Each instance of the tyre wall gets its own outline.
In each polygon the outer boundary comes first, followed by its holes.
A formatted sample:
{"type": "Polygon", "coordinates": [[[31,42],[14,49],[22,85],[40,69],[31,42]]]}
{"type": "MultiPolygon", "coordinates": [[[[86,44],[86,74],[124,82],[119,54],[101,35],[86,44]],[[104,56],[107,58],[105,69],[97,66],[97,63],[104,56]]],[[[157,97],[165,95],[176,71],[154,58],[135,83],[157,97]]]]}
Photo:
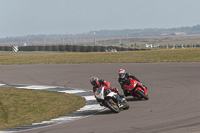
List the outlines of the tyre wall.
{"type": "Polygon", "coordinates": [[[124,47],[121,47],[121,51],[128,51],[128,48],[124,47]]]}
{"type": "Polygon", "coordinates": [[[72,49],[72,52],[80,52],[80,50],[81,46],[79,45],[74,45],[72,49]]]}
{"type": "Polygon", "coordinates": [[[4,49],[6,51],[12,51],[12,47],[10,46],[5,46],[4,49]]]}
{"type": "Polygon", "coordinates": [[[66,51],[68,52],[72,52],[73,46],[74,45],[66,45],[66,51]]]}
{"type": "MultiPolygon", "coordinates": [[[[110,51],[110,49],[116,49],[118,51],[134,51],[139,50],[134,48],[128,47],[112,46],[99,46],[83,45],[49,45],[43,46],[45,45],[41,45],[39,46],[19,46],[19,51],[55,51],[78,52],[101,52],[110,51]]],[[[0,51],[12,51],[12,46],[0,46],[0,51]]],[[[144,50],[146,50],[145,48],[144,50]]]]}
{"type": "Polygon", "coordinates": [[[45,46],[45,51],[52,51],[52,46],[45,46]]]}
{"type": "Polygon", "coordinates": [[[52,47],[52,51],[59,51],[59,46],[57,45],[53,45],[52,47]]]}
{"type": "Polygon", "coordinates": [[[100,51],[101,52],[105,52],[106,51],[108,47],[104,46],[101,46],[100,51]]]}
{"type": "Polygon", "coordinates": [[[122,47],[114,46],[115,47],[112,47],[118,51],[122,51],[122,47]]]}
{"type": "Polygon", "coordinates": [[[82,45],[80,48],[80,52],[86,52],[87,50],[87,46],[82,45]]]}
{"type": "Polygon", "coordinates": [[[94,52],[100,52],[101,50],[101,46],[94,46],[94,52]]]}
{"type": "Polygon", "coordinates": [[[86,52],[94,52],[94,46],[87,46],[87,48],[86,52]]]}
{"type": "Polygon", "coordinates": [[[5,46],[0,46],[0,51],[5,51],[5,46]]]}
{"type": "Polygon", "coordinates": [[[45,46],[38,46],[38,51],[45,51],[45,46]]]}
{"type": "Polygon", "coordinates": [[[58,51],[64,51],[62,52],[66,51],[66,45],[59,45],[58,47],[58,51]]]}

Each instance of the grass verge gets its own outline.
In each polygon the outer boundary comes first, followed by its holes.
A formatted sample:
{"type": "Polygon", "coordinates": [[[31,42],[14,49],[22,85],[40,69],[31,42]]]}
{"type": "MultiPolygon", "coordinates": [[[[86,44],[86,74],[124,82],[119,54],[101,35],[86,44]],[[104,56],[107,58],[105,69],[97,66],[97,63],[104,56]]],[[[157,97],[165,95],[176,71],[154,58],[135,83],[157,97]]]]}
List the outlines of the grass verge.
{"type": "Polygon", "coordinates": [[[161,50],[139,51],[114,52],[94,52],[84,53],[78,52],[80,53],[70,52],[50,52],[52,53],[44,52],[29,52],[29,54],[24,53],[20,52],[16,54],[0,54],[0,64],[62,64],[83,63],[130,63],[145,62],[143,63],[150,62],[200,62],[200,48],[189,48],[185,49],[177,49],[161,50]]]}
{"type": "Polygon", "coordinates": [[[23,125],[30,125],[33,123],[37,123],[43,121],[49,120],[54,118],[58,118],[59,116],[63,116],[74,112],[78,109],[84,106],[86,102],[84,98],[75,95],[69,94],[64,93],[52,92],[37,90],[30,90],[2,87],[0,87],[0,130],[6,129],[14,127],[19,127],[23,125]]]}

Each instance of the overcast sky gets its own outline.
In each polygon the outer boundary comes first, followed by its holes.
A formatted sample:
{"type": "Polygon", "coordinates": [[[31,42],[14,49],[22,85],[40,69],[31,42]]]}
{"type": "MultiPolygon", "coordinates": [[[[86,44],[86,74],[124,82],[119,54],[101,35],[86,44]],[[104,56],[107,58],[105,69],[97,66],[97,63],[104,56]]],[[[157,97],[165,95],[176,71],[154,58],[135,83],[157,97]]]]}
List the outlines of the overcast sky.
{"type": "Polygon", "coordinates": [[[96,30],[112,30],[133,29],[156,28],[170,28],[186,26],[192,26],[200,24],[200,0],[0,0],[0,38],[9,37],[30,35],[47,34],[72,34],[83,33],[96,30]]]}

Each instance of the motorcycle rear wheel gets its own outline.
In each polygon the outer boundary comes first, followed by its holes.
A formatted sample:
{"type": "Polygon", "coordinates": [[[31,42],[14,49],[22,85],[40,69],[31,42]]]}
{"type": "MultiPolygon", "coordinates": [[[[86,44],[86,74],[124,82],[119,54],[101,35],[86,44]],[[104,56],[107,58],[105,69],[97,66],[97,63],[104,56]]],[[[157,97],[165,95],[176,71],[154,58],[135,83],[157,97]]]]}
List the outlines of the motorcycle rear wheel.
{"type": "Polygon", "coordinates": [[[106,103],[105,101],[107,107],[112,111],[115,113],[119,113],[120,111],[120,110],[116,102],[115,103],[112,99],[108,99],[106,103]]]}

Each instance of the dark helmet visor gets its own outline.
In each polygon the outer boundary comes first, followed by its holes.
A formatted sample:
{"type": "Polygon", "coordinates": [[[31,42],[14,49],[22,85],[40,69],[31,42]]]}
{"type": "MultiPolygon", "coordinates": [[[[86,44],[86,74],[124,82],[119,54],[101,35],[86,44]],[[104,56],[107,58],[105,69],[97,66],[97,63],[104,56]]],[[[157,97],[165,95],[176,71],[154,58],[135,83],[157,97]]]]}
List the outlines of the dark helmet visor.
{"type": "Polygon", "coordinates": [[[119,76],[120,77],[124,77],[125,74],[124,73],[120,73],[119,76]]]}

